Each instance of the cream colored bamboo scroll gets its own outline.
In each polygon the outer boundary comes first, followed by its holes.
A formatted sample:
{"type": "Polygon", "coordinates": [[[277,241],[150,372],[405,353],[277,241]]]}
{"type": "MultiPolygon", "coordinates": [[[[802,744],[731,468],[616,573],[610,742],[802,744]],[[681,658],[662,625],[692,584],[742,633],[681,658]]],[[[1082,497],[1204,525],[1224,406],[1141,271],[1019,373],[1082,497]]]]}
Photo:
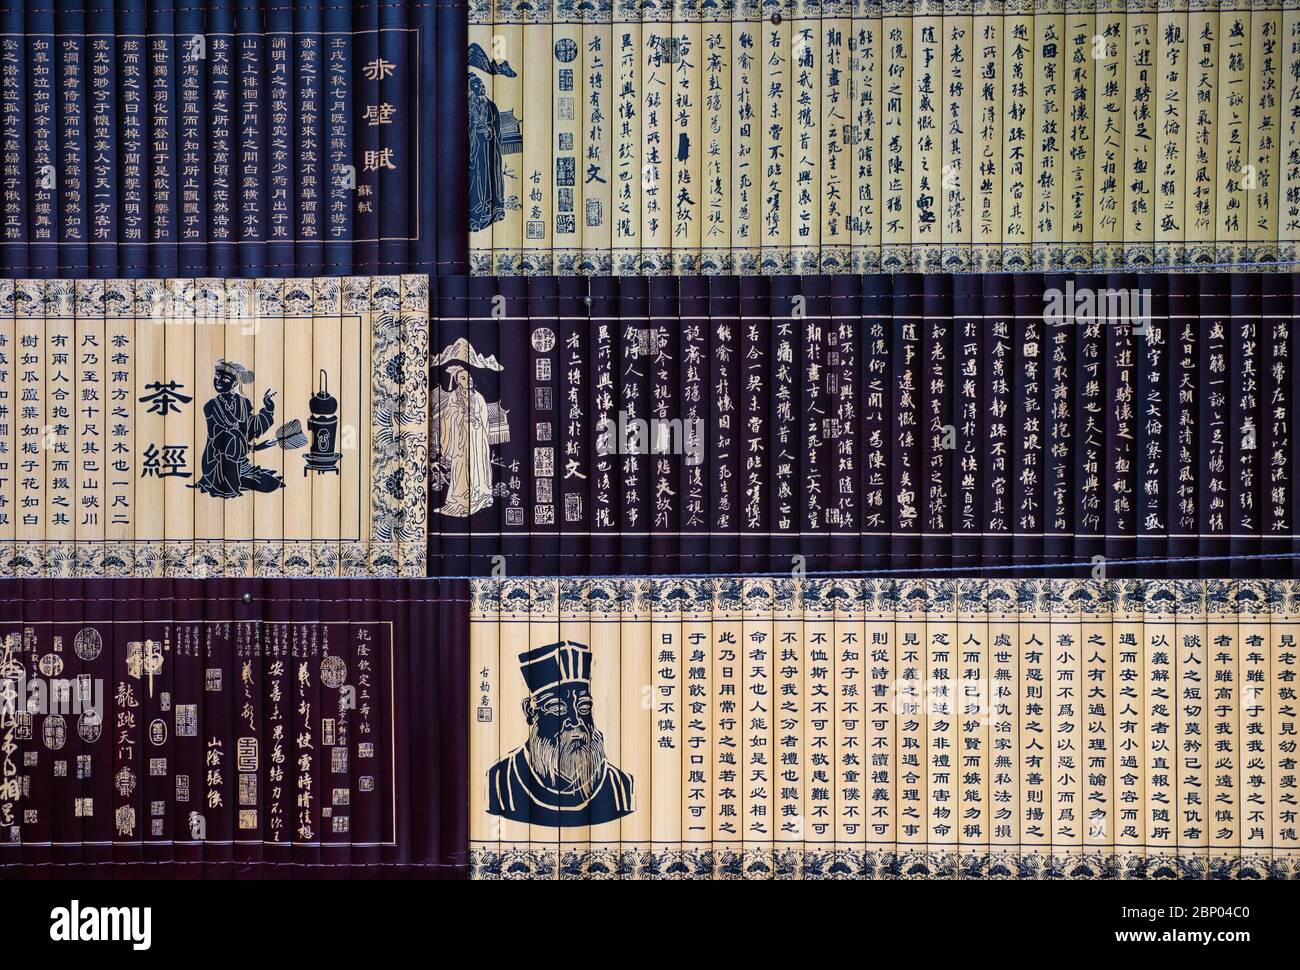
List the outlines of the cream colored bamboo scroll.
{"type": "Polygon", "coordinates": [[[0,575],[36,577],[279,575],[424,575],[427,415],[427,277],[384,277],[254,280],[191,279],[124,281],[21,280],[0,285],[0,575]]]}
{"type": "Polygon", "coordinates": [[[1297,865],[1294,679],[1300,630],[1300,581],[923,580],[710,578],[613,580],[543,579],[474,582],[471,610],[470,861],[475,878],[1292,878],[1297,865]]]}
{"type": "Polygon", "coordinates": [[[1291,4],[1042,0],[602,0],[596,2],[471,0],[469,16],[470,261],[475,274],[710,274],[1232,267],[1287,268],[1294,263],[1300,226],[1300,22],[1291,4]]]}

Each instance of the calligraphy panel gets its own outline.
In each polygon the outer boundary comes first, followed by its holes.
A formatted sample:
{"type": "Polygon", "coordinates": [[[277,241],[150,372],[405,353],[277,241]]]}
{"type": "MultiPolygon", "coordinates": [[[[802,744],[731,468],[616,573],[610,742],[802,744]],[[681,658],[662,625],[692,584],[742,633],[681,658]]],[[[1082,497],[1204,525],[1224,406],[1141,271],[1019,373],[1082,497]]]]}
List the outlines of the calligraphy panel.
{"type": "Polygon", "coordinates": [[[279,869],[300,876],[344,873],[356,878],[454,876],[464,868],[464,798],[439,797],[464,788],[464,708],[466,588],[461,584],[370,579],[364,587],[348,582],[93,580],[83,583],[0,581],[0,746],[5,782],[0,803],[0,878],[51,868],[103,879],[137,873],[188,878],[260,878],[279,869]]]}
{"type": "Polygon", "coordinates": [[[1290,481],[1299,454],[1290,414],[1300,386],[1296,358],[1297,278],[1291,274],[844,276],[794,277],[444,278],[432,324],[429,569],[444,575],[717,574],[865,571],[934,576],[983,567],[1033,567],[1043,575],[1068,577],[1103,562],[1112,575],[1289,577],[1300,526],[1290,481]]]}
{"type": "Polygon", "coordinates": [[[1292,879],[1300,854],[1294,824],[1291,690],[1300,622],[1300,589],[1293,580],[795,579],[745,578],[474,581],[470,625],[470,866],[474,879],[630,878],[677,879],[1029,878],[1292,879]]]}
{"type": "Polygon", "coordinates": [[[1284,268],[1295,261],[1300,222],[1300,121],[1283,107],[1300,97],[1300,14],[1275,1],[1221,9],[1200,3],[889,0],[612,0],[523,3],[474,0],[469,8],[469,239],[471,272],[487,275],[597,275],[1017,271],[1242,266],[1284,268]]]}
{"type": "Polygon", "coordinates": [[[464,262],[462,228],[466,216],[460,194],[431,191],[442,179],[462,179],[465,123],[461,111],[434,109],[438,82],[463,84],[464,11],[453,6],[403,0],[287,4],[201,2],[178,5],[151,0],[97,0],[72,6],[37,0],[0,10],[0,259],[7,277],[119,278],[205,276],[276,277],[424,272],[464,262]]]}
{"type": "Polygon", "coordinates": [[[23,281],[0,283],[0,382],[5,394],[0,440],[0,573],[10,576],[125,576],[424,575],[427,278],[410,276],[247,280],[23,281]]]}

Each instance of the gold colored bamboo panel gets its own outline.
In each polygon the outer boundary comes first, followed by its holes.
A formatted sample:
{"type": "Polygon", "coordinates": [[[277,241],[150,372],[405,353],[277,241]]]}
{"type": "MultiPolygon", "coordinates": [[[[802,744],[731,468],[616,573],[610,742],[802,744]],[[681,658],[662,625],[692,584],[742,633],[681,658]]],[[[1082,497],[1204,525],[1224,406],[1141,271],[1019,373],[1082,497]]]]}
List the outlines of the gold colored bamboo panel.
{"type": "Polygon", "coordinates": [[[0,576],[173,577],[311,575],[425,575],[428,294],[427,276],[349,278],[0,281],[0,576]]]}
{"type": "Polygon", "coordinates": [[[832,273],[1242,267],[1286,269],[1295,263],[1300,227],[1300,10],[1281,2],[1005,0],[635,0],[471,0],[469,36],[469,241],[472,272],[483,275],[832,273]]]}
{"type": "Polygon", "coordinates": [[[471,604],[470,847],[474,878],[888,879],[893,878],[1292,878],[1300,864],[1296,822],[1296,641],[1300,631],[1300,581],[1156,580],[955,580],[709,578],[600,580],[560,579],[475,581],[471,604]]]}

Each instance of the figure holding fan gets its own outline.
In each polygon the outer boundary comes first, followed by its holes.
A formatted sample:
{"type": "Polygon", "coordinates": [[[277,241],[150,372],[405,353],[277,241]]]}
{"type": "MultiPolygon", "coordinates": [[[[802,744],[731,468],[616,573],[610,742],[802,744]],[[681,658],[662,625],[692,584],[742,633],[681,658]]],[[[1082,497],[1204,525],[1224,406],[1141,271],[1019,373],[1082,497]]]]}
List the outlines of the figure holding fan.
{"type": "Polygon", "coordinates": [[[202,478],[192,486],[212,496],[225,499],[238,497],[248,491],[270,493],[286,486],[279,472],[251,464],[251,452],[273,447],[292,450],[306,446],[307,440],[297,419],[280,427],[271,440],[258,441],[274,424],[274,391],[268,389],[264,395],[262,408],[254,415],[251,401],[236,390],[237,385],[247,385],[254,380],[254,373],[236,362],[221,359],[216,362],[213,383],[217,394],[203,406],[208,438],[201,458],[202,478]]]}

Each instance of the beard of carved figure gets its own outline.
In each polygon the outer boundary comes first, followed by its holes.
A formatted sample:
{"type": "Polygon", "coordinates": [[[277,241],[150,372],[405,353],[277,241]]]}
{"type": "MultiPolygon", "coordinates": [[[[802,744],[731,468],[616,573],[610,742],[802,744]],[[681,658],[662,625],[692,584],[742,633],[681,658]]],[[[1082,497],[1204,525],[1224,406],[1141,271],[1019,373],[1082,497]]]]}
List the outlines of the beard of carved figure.
{"type": "Polygon", "coordinates": [[[593,727],[590,731],[580,725],[564,729],[558,736],[542,736],[536,723],[530,729],[528,744],[528,756],[533,769],[544,782],[556,790],[580,792],[584,797],[590,797],[601,779],[606,758],[602,733],[593,727]]]}

